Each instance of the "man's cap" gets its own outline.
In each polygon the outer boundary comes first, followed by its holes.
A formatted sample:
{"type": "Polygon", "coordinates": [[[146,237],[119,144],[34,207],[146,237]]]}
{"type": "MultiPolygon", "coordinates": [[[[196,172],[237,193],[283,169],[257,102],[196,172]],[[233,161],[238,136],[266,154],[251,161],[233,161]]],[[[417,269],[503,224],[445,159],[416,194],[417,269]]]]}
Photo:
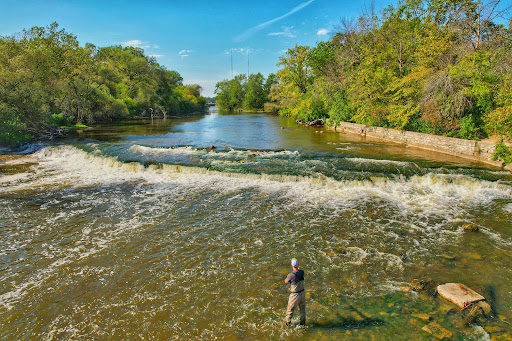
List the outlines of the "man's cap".
{"type": "Polygon", "coordinates": [[[298,266],[298,260],[295,258],[294,257],[291,261],[291,265],[295,267],[298,266]]]}

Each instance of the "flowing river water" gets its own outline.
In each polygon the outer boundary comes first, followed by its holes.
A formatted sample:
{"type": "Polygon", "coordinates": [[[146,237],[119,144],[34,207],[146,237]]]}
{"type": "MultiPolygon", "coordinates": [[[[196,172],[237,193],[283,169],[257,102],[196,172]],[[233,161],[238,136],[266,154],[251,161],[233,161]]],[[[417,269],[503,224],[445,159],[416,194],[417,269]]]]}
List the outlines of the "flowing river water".
{"type": "Polygon", "coordinates": [[[213,110],[205,115],[106,125],[83,132],[79,137],[58,143],[39,146],[23,161],[0,164],[0,339],[5,340],[146,340],[294,340],[432,340],[433,336],[421,328],[434,321],[453,333],[452,340],[484,340],[512,332],[512,174],[467,160],[294,124],[290,119],[262,114],[223,114],[213,110]],[[455,306],[415,288],[420,283],[460,282],[478,290],[492,301],[495,317],[466,327],[457,323],[455,306]],[[284,281],[291,257],[297,257],[306,274],[307,327],[298,326],[284,327],[283,323],[288,294],[284,281]],[[480,228],[478,232],[465,232],[462,225],[470,223],[480,228]]]}

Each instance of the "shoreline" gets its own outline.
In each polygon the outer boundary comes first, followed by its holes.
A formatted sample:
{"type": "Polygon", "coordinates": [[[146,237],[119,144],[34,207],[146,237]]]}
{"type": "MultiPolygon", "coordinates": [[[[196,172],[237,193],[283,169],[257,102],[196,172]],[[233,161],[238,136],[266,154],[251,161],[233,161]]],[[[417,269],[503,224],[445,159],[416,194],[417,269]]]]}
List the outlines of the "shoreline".
{"type": "Polygon", "coordinates": [[[481,162],[507,170],[512,172],[512,164],[505,165],[503,162],[491,160],[495,149],[495,142],[471,140],[441,136],[409,131],[378,127],[346,122],[339,122],[332,126],[326,125],[324,127],[332,131],[340,133],[345,133],[375,138],[384,141],[422,149],[430,151],[442,153],[481,162]]]}
{"type": "Polygon", "coordinates": [[[41,143],[55,141],[63,139],[76,132],[91,129],[97,126],[101,126],[107,123],[111,123],[129,121],[161,119],[177,118],[203,114],[208,112],[206,109],[205,111],[201,111],[182,113],[164,115],[144,116],[138,115],[130,117],[116,118],[105,120],[99,120],[86,126],[59,127],[55,127],[54,131],[43,129],[36,132],[40,134],[38,137],[34,136],[29,139],[21,141],[0,141],[0,155],[11,154],[17,154],[16,150],[22,148],[22,146],[37,143],[41,143]],[[52,132],[58,132],[55,134],[52,132]]]}
{"type": "MultiPolygon", "coordinates": [[[[496,147],[496,141],[480,140],[469,140],[416,132],[379,127],[347,122],[341,122],[331,125],[332,121],[322,126],[331,131],[341,133],[373,138],[378,140],[408,147],[412,147],[467,159],[480,162],[512,172],[512,164],[505,165],[502,161],[493,161],[492,156],[496,147]]],[[[0,155],[5,156],[11,154],[19,154],[14,147],[0,144],[0,155]]],[[[151,120],[151,118],[141,117],[132,117],[131,120],[151,120]]],[[[78,129],[70,129],[65,131],[68,133],[78,129]]],[[[36,143],[41,141],[33,140],[27,143],[36,143]]],[[[190,116],[198,113],[189,113],[190,116]]],[[[178,114],[176,117],[183,116],[178,114]]],[[[125,119],[115,121],[124,121],[125,119]]],[[[85,129],[92,127],[82,128],[85,129]]]]}

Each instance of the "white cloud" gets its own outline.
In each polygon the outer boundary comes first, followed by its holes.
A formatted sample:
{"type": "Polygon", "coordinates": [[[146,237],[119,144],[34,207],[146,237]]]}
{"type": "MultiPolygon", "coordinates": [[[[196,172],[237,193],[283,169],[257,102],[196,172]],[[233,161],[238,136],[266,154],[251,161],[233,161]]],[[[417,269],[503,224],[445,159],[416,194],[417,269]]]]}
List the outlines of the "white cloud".
{"type": "Polygon", "coordinates": [[[290,30],[293,29],[293,26],[289,27],[285,26],[282,26],[283,31],[279,32],[274,32],[267,34],[270,36],[283,36],[291,38],[293,38],[297,36],[290,30]]]}
{"type": "Polygon", "coordinates": [[[180,53],[179,54],[182,59],[185,57],[187,57],[190,55],[188,54],[192,52],[192,50],[182,50],[178,52],[180,53]]]}
{"type": "Polygon", "coordinates": [[[152,47],[146,44],[148,43],[137,40],[129,40],[131,41],[122,42],[121,45],[125,47],[128,46],[130,46],[144,49],[152,47]]]}
{"type": "Polygon", "coordinates": [[[162,57],[165,55],[159,54],[150,54],[147,56],[156,58],[160,57],[162,57]]]}
{"type": "Polygon", "coordinates": [[[242,53],[246,50],[243,48],[231,48],[229,49],[224,51],[226,55],[227,53],[228,55],[232,53],[242,53]]]}
{"type": "Polygon", "coordinates": [[[317,31],[317,35],[321,36],[323,35],[327,35],[329,32],[329,30],[324,28],[322,28],[317,31]]]}
{"type": "Polygon", "coordinates": [[[234,38],[235,42],[239,42],[244,41],[251,37],[252,35],[270,25],[285,18],[302,9],[310,4],[316,0],[310,0],[306,2],[305,2],[294,8],[290,11],[285,14],[265,22],[257,25],[245,31],[236,37],[234,38]]]}
{"type": "Polygon", "coordinates": [[[121,45],[126,46],[138,46],[142,44],[142,41],[138,40],[131,40],[129,41],[128,41],[121,43],[121,45]]]}
{"type": "Polygon", "coordinates": [[[250,54],[254,54],[263,51],[263,49],[244,48],[230,48],[232,49],[225,50],[224,53],[228,55],[232,53],[246,55],[249,53],[250,54]]]}

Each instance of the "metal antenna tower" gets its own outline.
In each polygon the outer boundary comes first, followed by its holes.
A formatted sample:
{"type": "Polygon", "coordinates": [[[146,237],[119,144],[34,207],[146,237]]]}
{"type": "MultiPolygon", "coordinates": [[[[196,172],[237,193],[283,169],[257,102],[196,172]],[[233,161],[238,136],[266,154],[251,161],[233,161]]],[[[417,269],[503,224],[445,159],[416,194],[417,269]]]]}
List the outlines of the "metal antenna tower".
{"type": "Polygon", "coordinates": [[[233,69],[233,59],[232,55],[233,49],[230,50],[231,62],[231,68],[232,78],[234,78],[233,69]]]}

